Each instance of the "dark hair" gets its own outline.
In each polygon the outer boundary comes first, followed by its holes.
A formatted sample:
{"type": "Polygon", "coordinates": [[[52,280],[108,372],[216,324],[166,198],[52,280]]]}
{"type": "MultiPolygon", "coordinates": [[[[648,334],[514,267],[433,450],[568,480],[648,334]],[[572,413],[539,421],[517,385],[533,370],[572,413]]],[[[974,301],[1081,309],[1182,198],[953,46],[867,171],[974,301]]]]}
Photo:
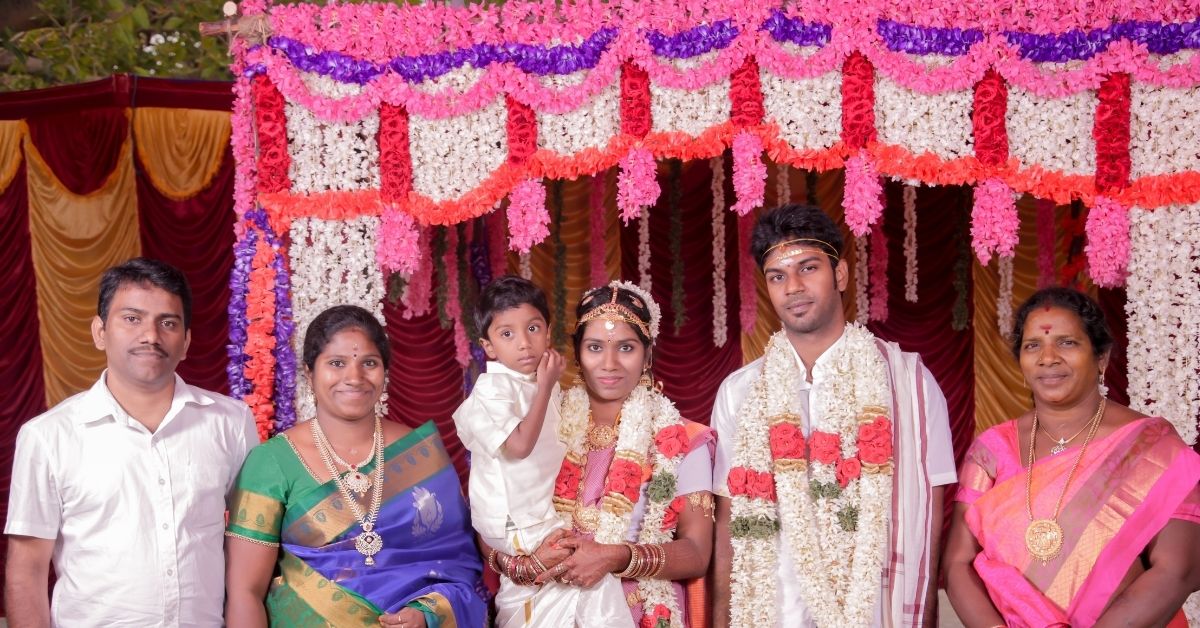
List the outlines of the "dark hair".
{"type": "Polygon", "coordinates": [[[482,291],[477,302],[474,315],[476,327],[480,336],[486,338],[493,319],[498,313],[527,304],[535,308],[548,323],[550,319],[547,299],[543,291],[529,280],[513,275],[504,275],[489,283],[482,291]]]}
{"type": "MultiPolygon", "coordinates": [[[[614,288],[607,286],[602,286],[585,293],[576,309],[576,321],[580,320],[589,312],[611,301],[614,288]]],[[[636,316],[649,327],[651,320],[651,315],[649,307],[640,296],[624,288],[615,288],[617,292],[617,303],[627,308],[636,316]]],[[[577,325],[572,337],[575,353],[578,357],[584,332],[585,325],[577,325]]],[[[630,325],[645,348],[649,349],[652,343],[651,339],[636,325],[630,325]]]]}
{"type": "Polygon", "coordinates": [[[844,244],[841,230],[819,207],[800,204],[785,204],[768,211],[760,216],[752,232],[750,247],[750,253],[760,266],[764,263],[767,251],[773,246],[789,240],[804,238],[809,238],[823,242],[833,247],[834,251],[825,251],[831,259],[831,265],[835,265],[841,257],[844,244]]]}
{"type": "Polygon", "coordinates": [[[1113,345],[1114,340],[1102,310],[1097,302],[1085,293],[1067,287],[1049,287],[1037,291],[1021,305],[1016,314],[1011,339],[1011,348],[1014,356],[1019,360],[1024,327],[1030,313],[1040,307],[1058,307],[1069,311],[1078,316],[1092,345],[1095,356],[1099,357],[1113,345]]]}
{"type": "Polygon", "coordinates": [[[192,309],[192,295],[186,278],[180,270],[162,261],[144,257],[137,257],[128,260],[122,264],[108,268],[103,274],[100,281],[97,313],[101,320],[106,322],[112,300],[119,289],[128,284],[157,287],[177,297],[181,300],[184,329],[190,329],[192,309]]]}
{"type": "Polygon", "coordinates": [[[325,310],[315,317],[306,329],[303,346],[303,362],[310,371],[314,368],[316,360],[336,333],[349,329],[357,329],[365,333],[375,345],[381,356],[385,372],[390,364],[390,346],[385,329],[373,314],[361,307],[353,305],[336,305],[325,310]]]}

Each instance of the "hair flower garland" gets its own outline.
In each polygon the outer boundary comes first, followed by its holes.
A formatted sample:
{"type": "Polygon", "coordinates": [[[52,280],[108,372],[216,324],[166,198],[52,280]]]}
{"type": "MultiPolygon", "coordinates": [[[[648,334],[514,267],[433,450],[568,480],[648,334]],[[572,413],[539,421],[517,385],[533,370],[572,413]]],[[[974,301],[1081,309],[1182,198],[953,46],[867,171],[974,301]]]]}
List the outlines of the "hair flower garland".
{"type": "Polygon", "coordinates": [[[1112,288],[1121,286],[1125,280],[1130,253],[1129,221],[1127,210],[1117,202],[1105,196],[1099,196],[1095,201],[1088,214],[1085,228],[1087,236],[1086,250],[1089,272],[1094,282],[1101,287],[1112,288]]]}
{"type": "Polygon", "coordinates": [[[1019,219],[1013,192],[1004,182],[998,179],[988,179],[976,185],[971,229],[972,245],[981,264],[987,265],[994,252],[1005,258],[1013,256],[1018,237],[1019,219]]]}

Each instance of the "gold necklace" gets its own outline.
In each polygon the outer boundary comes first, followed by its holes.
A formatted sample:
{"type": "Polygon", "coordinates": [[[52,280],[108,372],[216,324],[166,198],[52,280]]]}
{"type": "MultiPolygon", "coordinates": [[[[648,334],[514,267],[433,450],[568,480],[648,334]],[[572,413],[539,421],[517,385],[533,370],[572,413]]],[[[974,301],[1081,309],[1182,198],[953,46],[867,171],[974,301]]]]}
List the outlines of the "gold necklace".
{"type": "Polygon", "coordinates": [[[1066,491],[1081,460],[1101,421],[1107,400],[1102,398],[1095,414],[1087,425],[1090,429],[1071,467],[1057,501],[1052,516],[1048,519],[1034,519],[1032,511],[1032,483],[1035,443],[1038,426],[1038,418],[1035,406],[1030,437],[1026,490],[1026,500],[1027,512],[1030,522],[1025,534],[1026,546],[1032,556],[1040,560],[1045,564],[1057,557],[1062,549],[1064,534],[1062,527],[1056,522],[1066,491]]]}
{"type": "Polygon", "coordinates": [[[596,425],[593,421],[593,415],[589,409],[588,420],[588,427],[586,440],[589,451],[594,451],[606,449],[613,446],[617,439],[619,434],[619,427],[621,419],[621,413],[619,410],[613,425],[596,425]]]}
{"type": "Polygon", "coordinates": [[[1041,431],[1049,438],[1056,443],[1050,450],[1051,455],[1056,455],[1063,452],[1068,444],[1074,440],[1089,427],[1090,423],[1085,423],[1085,425],[1070,438],[1056,438],[1045,429],[1044,425],[1040,426],[1041,431]]]}
{"type": "Polygon", "coordinates": [[[349,472],[343,480],[349,488],[362,498],[372,485],[371,477],[358,470],[371,462],[375,457],[376,448],[373,443],[368,456],[358,464],[352,464],[347,462],[339,456],[324,434],[318,424],[314,432],[314,436],[324,448],[328,450],[334,462],[347,468],[349,472]]]}
{"type": "Polygon", "coordinates": [[[377,462],[373,472],[374,478],[372,485],[373,489],[369,513],[364,515],[356,500],[351,496],[349,488],[338,473],[333,461],[333,457],[318,421],[315,417],[310,420],[312,433],[320,455],[335,484],[344,498],[362,529],[361,533],[355,537],[355,548],[365,557],[365,564],[372,567],[375,563],[373,556],[381,551],[383,547],[382,537],[373,529],[381,506],[383,487],[383,439],[381,418],[377,415],[375,419],[373,454],[377,462]]]}

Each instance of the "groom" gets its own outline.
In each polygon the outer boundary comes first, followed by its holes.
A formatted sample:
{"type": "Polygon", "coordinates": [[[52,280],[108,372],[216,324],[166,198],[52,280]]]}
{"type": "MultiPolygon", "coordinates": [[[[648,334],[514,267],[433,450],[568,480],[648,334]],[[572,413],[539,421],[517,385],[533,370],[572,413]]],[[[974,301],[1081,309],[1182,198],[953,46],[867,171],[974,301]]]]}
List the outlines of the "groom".
{"type": "Polygon", "coordinates": [[[714,586],[715,626],[902,626],[932,624],[935,618],[936,580],[944,485],[956,480],[945,398],[918,356],[876,338],[862,326],[847,325],[840,296],[849,282],[840,229],[817,207],[788,204],[761,215],[752,235],[751,253],[763,271],[771,301],[784,327],[768,343],[764,356],[730,375],[719,387],[711,421],[719,436],[714,473],[717,502],[717,539],[714,586]]]}

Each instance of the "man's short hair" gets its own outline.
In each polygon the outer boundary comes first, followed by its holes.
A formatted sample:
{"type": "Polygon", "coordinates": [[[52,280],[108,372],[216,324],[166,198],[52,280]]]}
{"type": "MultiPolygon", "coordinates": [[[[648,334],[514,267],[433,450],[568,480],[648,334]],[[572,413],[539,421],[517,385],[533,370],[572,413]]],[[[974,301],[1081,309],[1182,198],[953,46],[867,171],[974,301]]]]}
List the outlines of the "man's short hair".
{"type": "Polygon", "coordinates": [[[97,313],[101,320],[106,323],[111,303],[116,293],[121,287],[132,284],[144,287],[154,286],[178,297],[181,301],[184,329],[190,329],[192,309],[192,295],[186,278],[179,269],[162,261],[144,257],[136,257],[106,270],[101,277],[97,313]]]}
{"type": "Polygon", "coordinates": [[[844,244],[841,229],[819,208],[811,205],[795,204],[785,204],[768,211],[760,216],[753,230],[749,251],[760,267],[764,264],[766,255],[771,247],[790,240],[803,239],[816,240],[827,244],[835,250],[830,251],[823,247],[819,247],[831,257],[831,264],[835,265],[842,256],[844,244]]]}
{"type": "Polygon", "coordinates": [[[535,308],[548,323],[550,319],[547,299],[544,292],[530,281],[518,276],[504,275],[491,282],[482,290],[474,312],[477,333],[483,338],[487,338],[489,327],[496,314],[509,309],[518,307],[523,304],[528,304],[535,308]]]}

